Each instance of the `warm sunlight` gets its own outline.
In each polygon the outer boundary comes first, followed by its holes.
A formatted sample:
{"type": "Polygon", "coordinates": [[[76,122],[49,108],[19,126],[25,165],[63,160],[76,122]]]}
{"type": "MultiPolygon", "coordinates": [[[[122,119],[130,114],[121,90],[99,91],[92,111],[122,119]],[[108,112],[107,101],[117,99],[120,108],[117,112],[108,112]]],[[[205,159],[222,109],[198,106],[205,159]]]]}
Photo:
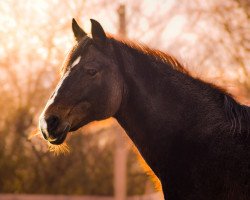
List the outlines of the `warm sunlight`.
{"type": "MultiPolygon", "coordinates": [[[[232,154],[232,146],[246,140],[245,135],[249,128],[248,123],[250,99],[250,53],[249,49],[250,33],[250,5],[248,0],[213,0],[209,1],[197,0],[143,0],[134,1],[130,0],[73,0],[69,1],[49,0],[9,0],[0,2],[0,86],[0,104],[1,108],[0,129],[0,199],[6,200],[11,199],[23,200],[31,198],[77,200],[78,196],[100,200],[148,200],[162,199],[167,187],[174,187],[184,176],[191,175],[182,182],[188,185],[175,189],[184,195],[192,191],[192,184],[200,188],[201,193],[205,191],[205,185],[214,186],[209,181],[213,176],[203,177],[215,168],[218,160],[209,160],[193,167],[197,171],[187,170],[201,157],[206,159],[205,147],[221,144],[208,152],[221,152],[218,157],[229,156],[225,161],[231,168],[227,171],[231,173],[237,168],[230,161],[241,164],[246,156],[239,145],[232,154]],[[225,146],[218,140],[208,145],[203,140],[208,130],[215,130],[214,126],[223,127],[230,127],[229,133],[239,139],[225,146]],[[194,143],[191,150],[184,143],[194,136],[195,129],[201,134],[199,144],[194,143]],[[225,109],[226,119],[216,115],[223,112],[218,108],[225,109]],[[167,138],[172,133],[181,134],[177,137],[167,138]],[[169,178],[165,178],[165,171],[171,171],[169,178]],[[188,137],[180,141],[186,130],[188,137]],[[65,70],[59,75],[64,62],[65,70]],[[105,36],[112,34],[112,39],[105,36]],[[223,126],[223,122],[230,123],[223,126]]],[[[240,186],[234,188],[228,187],[232,194],[221,194],[233,197],[234,192],[242,193],[241,182],[230,184],[240,186]]],[[[240,179],[244,171],[233,178],[245,183],[245,179],[240,179]]],[[[225,135],[224,141],[230,141],[225,135]]],[[[224,172],[220,170],[221,178],[224,172]]]]}

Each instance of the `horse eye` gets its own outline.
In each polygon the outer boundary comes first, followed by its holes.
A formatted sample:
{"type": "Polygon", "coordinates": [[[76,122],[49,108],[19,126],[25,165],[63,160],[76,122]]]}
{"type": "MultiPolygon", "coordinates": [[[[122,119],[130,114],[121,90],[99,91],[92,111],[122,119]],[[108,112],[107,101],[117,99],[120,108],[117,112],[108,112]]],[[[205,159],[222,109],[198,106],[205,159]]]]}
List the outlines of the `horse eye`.
{"type": "Polygon", "coordinates": [[[91,76],[93,76],[97,74],[97,70],[95,69],[87,69],[87,73],[91,76]]]}

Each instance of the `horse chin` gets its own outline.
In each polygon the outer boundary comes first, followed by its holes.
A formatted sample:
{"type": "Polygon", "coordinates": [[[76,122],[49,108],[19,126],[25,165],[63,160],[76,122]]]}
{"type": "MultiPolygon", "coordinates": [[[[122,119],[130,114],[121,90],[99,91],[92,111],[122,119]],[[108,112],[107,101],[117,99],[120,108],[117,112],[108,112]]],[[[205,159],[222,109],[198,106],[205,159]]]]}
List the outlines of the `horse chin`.
{"type": "Polygon", "coordinates": [[[69,132],[73,132],[78,130],[80,127],[75,127],[71,128],[69,132]]]}
{"type": "Polygon", "coordinates": [[[75,125],[70,128],[69,132],[72,132],[77,131],[77,130],[91,122],[91,120],[85,120],[75,125]]]}
{"type": "Polygon", "coordinates": [[[79,125],[72,127],[69,131],[69,132],[73,132],[76,131],[82,127],[83,126],[87,124],[82,124],[84,125],[79,125]]]}

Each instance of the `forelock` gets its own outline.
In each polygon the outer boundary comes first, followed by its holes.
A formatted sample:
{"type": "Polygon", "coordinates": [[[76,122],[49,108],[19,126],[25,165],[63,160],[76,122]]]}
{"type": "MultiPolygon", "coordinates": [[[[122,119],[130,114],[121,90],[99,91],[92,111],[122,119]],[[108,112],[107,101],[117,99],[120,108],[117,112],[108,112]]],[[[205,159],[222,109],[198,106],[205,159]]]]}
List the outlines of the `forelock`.
{"type": "Polygon", "coordinates": [[[60,74],[62,75],[66,73],[66,71],[70,70],[72,65],[74,61],[76,61],[79,57],[80,56],[82,57],[83,52],[86,50],[89,45],[91,41],[91,38],[87,37],[89,36],[84,36],[82,40],[78,43],[77,43],[70,49],[65,58],[64,61],[60,70],[60,74]]]}

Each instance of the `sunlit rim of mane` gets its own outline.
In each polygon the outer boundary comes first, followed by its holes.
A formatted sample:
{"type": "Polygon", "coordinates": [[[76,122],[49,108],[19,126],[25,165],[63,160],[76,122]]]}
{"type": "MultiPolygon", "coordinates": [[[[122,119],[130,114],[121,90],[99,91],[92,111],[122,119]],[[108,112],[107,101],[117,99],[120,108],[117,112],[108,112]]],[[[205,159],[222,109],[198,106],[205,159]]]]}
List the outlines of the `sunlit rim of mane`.
{"type": "Polygon", "coordinates": [[[189,74],[188,70],[174,57],[169,54],[153,48],[151,48],[144,44],[137,42],[132,41],[128,39],[123,38],[119,38],[115,36],[111,35],[108,37],[112,40],[116,40],[114,41],[119,42],[124,45],[128,47],[136,50],[154,58],[163,62],[170,65],[172,68],[183,73],[188,74],[189,74]]]}

